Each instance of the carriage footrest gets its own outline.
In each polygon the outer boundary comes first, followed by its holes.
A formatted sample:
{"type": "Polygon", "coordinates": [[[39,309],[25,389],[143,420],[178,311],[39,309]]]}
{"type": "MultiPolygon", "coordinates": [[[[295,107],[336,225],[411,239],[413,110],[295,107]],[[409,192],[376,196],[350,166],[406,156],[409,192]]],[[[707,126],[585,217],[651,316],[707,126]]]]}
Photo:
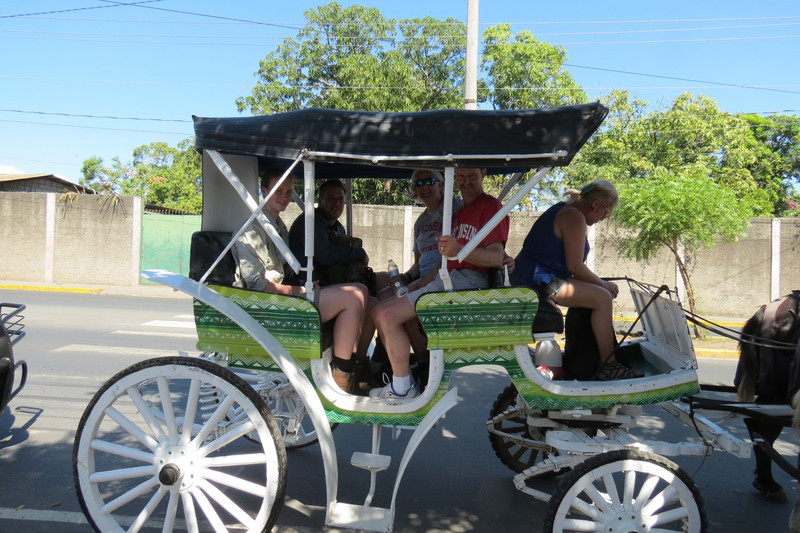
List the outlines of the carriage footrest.
{"type": "Polygon", "coordinates": [[[371,471],[382,471],[388,469],[391,462],[391,456],[385,455],[361,452],[354,452],[351,458],[351,464],[356,467],[371,471]]]}
{"type": "Polygon", "coordinates": [[[371,531],[391,531],[393,520],[393,514],[391,509],[377,507],[365,506],[336,502],[330,514],[328,521],[326,525],[336,527],[341,527],[371,531]]]}

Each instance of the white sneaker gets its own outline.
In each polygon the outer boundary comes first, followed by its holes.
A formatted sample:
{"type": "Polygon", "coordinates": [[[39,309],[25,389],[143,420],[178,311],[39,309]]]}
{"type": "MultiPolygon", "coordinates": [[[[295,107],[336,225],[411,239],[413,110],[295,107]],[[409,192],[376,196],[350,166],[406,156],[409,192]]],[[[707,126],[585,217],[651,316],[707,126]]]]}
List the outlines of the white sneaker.
{"type": "Polygon", "coordinates": [[[369,397],[396,402],[403,402],[412,399],[418,395],[418,388],[416,382],[405,395],[398,395],[394,390],[391,383],[389,383],[383,387],[371,389],[369,393],[369,397]]]}

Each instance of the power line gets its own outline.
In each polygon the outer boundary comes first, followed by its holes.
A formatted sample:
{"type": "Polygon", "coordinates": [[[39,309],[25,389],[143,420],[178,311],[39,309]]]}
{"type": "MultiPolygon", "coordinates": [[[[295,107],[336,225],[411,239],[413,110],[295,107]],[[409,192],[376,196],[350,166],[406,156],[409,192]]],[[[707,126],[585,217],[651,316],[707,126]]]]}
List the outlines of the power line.
{"type": "Polygon", "coordinates": [[[141,6],[143,4],[164,1],[162,0],[144,0],[144,1],[129,3],[115,3],[115,5],[106,5],[77,8],[30,13],[7,15],[0,15],[0,19],[9,18],[34,17],[43,15],[72,12],[92,10],[105,9],[113,7],[134,6],[141,6]]]}
{"type": "Polygon", "coordinates": [[[236,22],[245,22],[251,24],[285,28],[298,30],[301,28],[287,25],[243,19],[193,12],[178,10],[156,7],[147,5],[131,4],[126,4],[110,0],[101,0],[101,1],[116,5],[128,5],[141,8],[187,15],[236,22]]]}
{"type": "Polygon", "coordinates": [[[6,123],[27,124],[40,126],[57,127],[63,127],[84,129],[101,130],[115,131],[164,135],[179,135],[185,138],[187,137],[187,132],[171,132],[148,130],[142,130],[126,128],[117,128],[105,127],[89,126],[69,124],[50,123],[10,120],[0,119],[0,122],[6,123]]]}
{"type": "Polygon", "coordinates": [[[571,68],[581,68],[585,69],[609,72],[661,79],[666,79],[696,83],[702,83],[725,87],[747,89],[753,89],[792,94],[800,94],[798,91],[791,91],[761,86],[744,85],[693,79],[642,73],[597,67],[593,67],[563,63],[563,66],[571,68]]]}
{"type": "Polygon", "coordinates": [[[191,120],[179,119],[146,118],[138,117],[125,117],[101,115],[75,114],[56,112],[32,111],[9,109],[4,109],[0,108],[0,112],[5,112],[51,116],[57,116],[83,118],[121,120],[144,121],[162,122],[183,123],[191,123],[191,120]]]}

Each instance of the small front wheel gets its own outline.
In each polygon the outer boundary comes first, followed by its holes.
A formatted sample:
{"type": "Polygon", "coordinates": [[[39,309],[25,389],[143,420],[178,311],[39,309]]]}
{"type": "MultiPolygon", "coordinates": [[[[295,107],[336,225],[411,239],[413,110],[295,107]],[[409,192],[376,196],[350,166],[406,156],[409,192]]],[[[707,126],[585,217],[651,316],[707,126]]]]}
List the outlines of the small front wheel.
{"type": "Polygon", "coordinates": [[[133,365],[111,378],[92,398],[79,423],[73,451],[73,473],[81,507],[95,530],[101,532],[137,531],[151,526],[163,531],[267,531],[274,525],[283,503],[286,479],[286,453],[276,424],[263,401],[247,383],[227,369],[202,359],[180,357],[154,359],[133,365]],[[254,452],[251,444],[239,436],[257,435],[259,449],[254,452]],[[208,401],[208,390],[215,391],[213,401],[208,401]]]}
{"type": "Polygon", "coordinates": [[[707,525],[702,499],[696,486],[688,474],[672,461],[654,454],[625,450],[618,450],[590,457],[565,475],[556,491],[551,498],[544,523],[544,532],[610,531],[627,532],[675,531],[685,533],[705,533],[707,525]]]}

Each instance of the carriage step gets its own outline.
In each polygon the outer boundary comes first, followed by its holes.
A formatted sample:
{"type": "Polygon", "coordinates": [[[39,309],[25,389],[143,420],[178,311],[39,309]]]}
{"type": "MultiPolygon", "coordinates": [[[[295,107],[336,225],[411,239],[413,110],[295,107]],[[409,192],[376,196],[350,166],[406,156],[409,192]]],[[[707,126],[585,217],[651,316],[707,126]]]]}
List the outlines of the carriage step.
{"type": "Polygon", "coordinates": [[[391,456],[371,453],[359,452],[354,452],[351,458],[351,464],[356,467],[376,472],[386,470],[389,466],[391,462],[391,456]]]}
{"type": "Polygon", "coordinates": [[[379,532],[380,531],[386,532],[392,530],[393,514],[391,509],[358,505],[336,502],[331,512],[326,525],[330,526],[379,532]]]}

